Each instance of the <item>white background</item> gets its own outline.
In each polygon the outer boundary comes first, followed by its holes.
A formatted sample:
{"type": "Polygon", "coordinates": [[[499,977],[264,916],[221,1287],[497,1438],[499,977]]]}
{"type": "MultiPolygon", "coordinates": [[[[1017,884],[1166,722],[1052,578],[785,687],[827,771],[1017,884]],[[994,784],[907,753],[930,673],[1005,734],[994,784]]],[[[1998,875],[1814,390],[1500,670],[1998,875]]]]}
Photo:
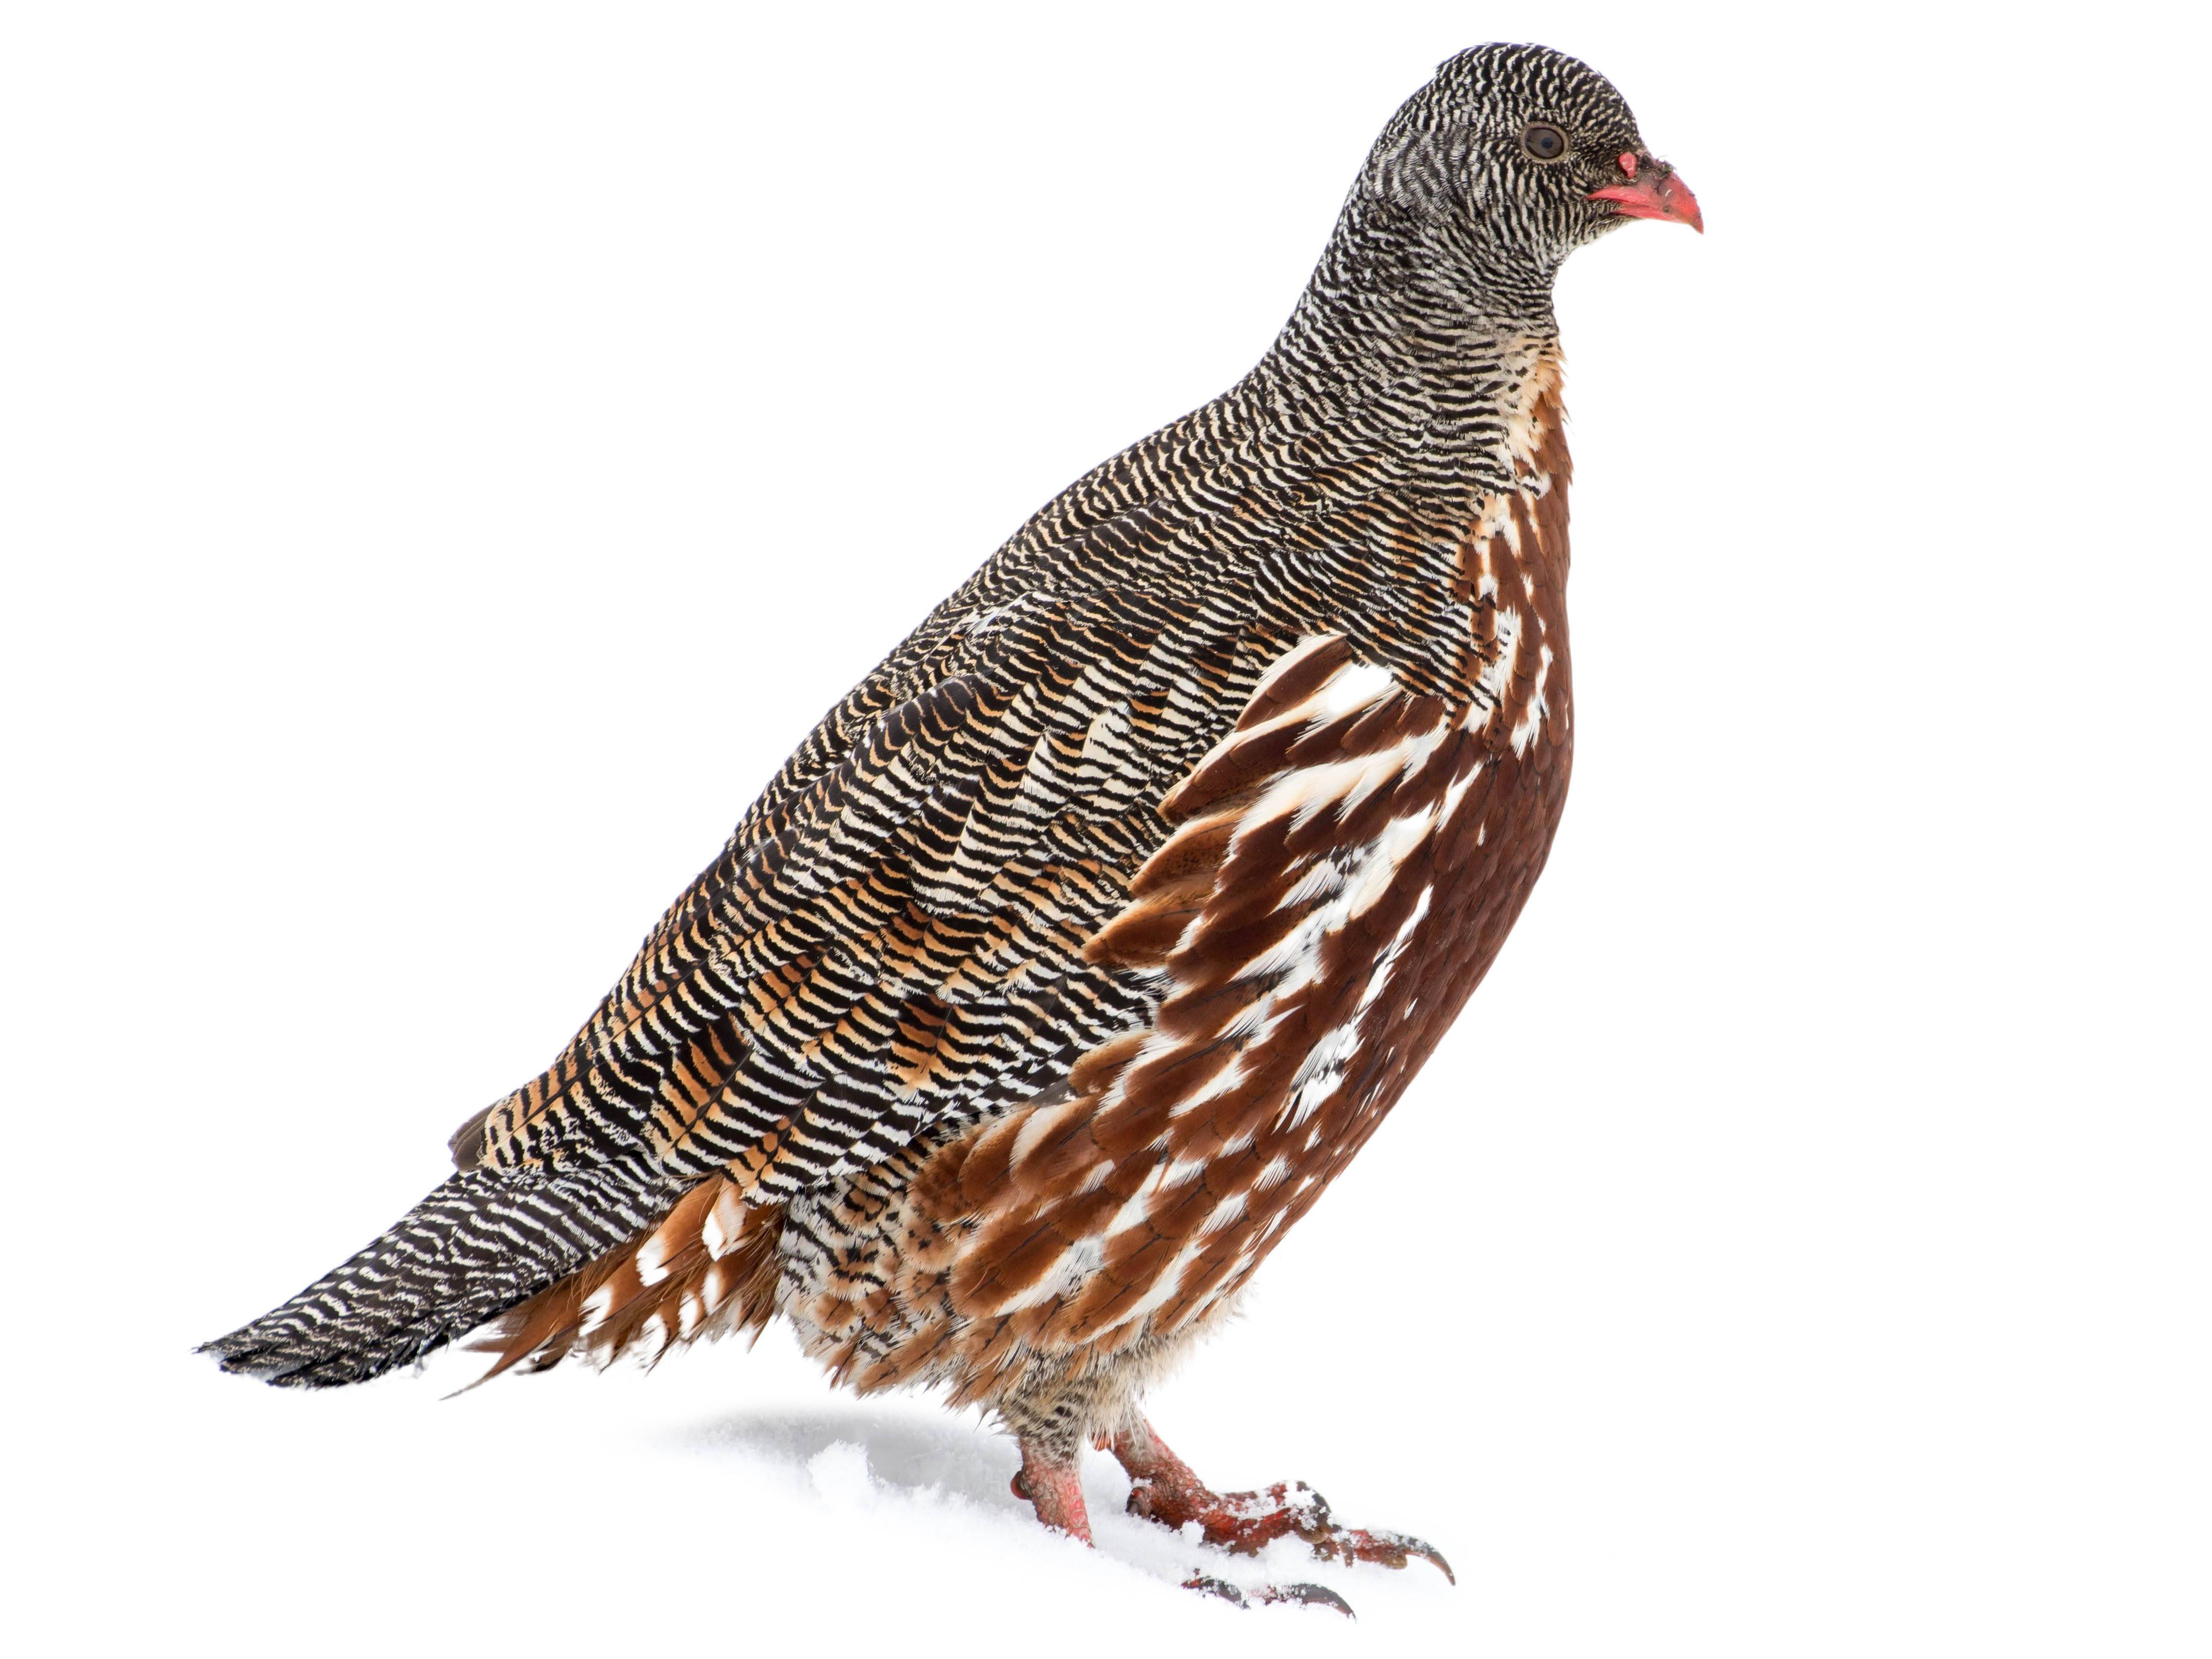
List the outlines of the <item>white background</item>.
{"type": "Polygon", "coordinates": [[[21,1651],[757,1652],[856,1642],[908,1653],[1315,1650],[1504,1655],[2203,1654],[2212,1639],[2204,945],[2206,575],[2203,47],[2142,13],[1633,5],[1154,6],[771,9],[18,5],[0,26],[0,554],[5,554],[8,1497],[10,1646],[21,1651]],[[339,1261],[440,1178],[453,1125],[544,1064],[820,711],[1036,507],[1090,465],[1236,380],[1285,317],[1372,135],[1443,57],[1485,38],[1541,38],[1609,74],[1702,200],[1711,234],[1636,225],[1577,257],[1559,286],[1576,452],[1577,787],[1549,873],[1490,981],[1370,1149],[1262,1273],[1248,1313],[1157,1397],[1162,1431],[1218,1486],[1309,1479],[1351,1520],[1428,1534],[1461,1575],[1318,1572],[1285,1550],[1237,1574],[1327,1577],[1362,1613],[1238,1613],[1176,1589],[1198,1550],[1124,1518],[1110,1464],[1091,1470],[1097,1553],[1045,1536],[1005,1489],[1012,1449],[927,1401],[834,1395],[781,1334],[600,1378],[570,1369],[441,1403],[479,1361],[307,1398],[222,1377],[188,1352],[339,1261]]]}

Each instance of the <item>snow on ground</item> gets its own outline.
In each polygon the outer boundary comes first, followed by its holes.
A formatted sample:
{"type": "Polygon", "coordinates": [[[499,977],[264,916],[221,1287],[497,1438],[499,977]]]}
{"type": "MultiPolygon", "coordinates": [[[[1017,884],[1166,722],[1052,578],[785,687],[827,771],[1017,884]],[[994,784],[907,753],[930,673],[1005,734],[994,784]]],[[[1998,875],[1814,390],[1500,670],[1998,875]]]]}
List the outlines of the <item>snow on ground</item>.
{"type": "MultiPolygon", "coordinates": [[[[1007,1487],[1017,1462],[1009,1441],[921,1401],[859,1401],[830,1394],[790,1346],[772,1338],[750,1357],[738,1346],[673,1357],[650,1378],[626,1365],[603,1377],[579,1369],[442,1400],[483,1362],[455,1356],[366,1389],[303,1396],[244,1383],[173,1353],[128,1389],[95,1389],[112,1417],[96,1443],[56,1437],[29,1448],[48,1565],[28,1590],[49,1631],[72,1630],[80,1651],[121,1650],[161,1635],[339,1654],[426,1650],[617,1651],[680,1632],[687,1650],[747,1652],[810,1633],[910,1628],[902,1649],[928,1654],[988,1650],[1022,1632],[1062,1653],[1193,1641],[1295,1653],[1435,1632],[1458,1595],[1433,1570],[1336,1569],[1280,1544],[1254,1560],[1233,1559],[1121,1512],[1128,1486],[1108,1457],[1092,1457],[1086,1482],[1097,1534],[1095,1552],[1043,1531],[1007,1487]],[[1363,1620],[1355,1638],[1333,1613],[1284,1608],[1243,1612],[1179,1588],[1200,1567],[1237,1583],[1324,1581],[1351,1600],[1363,1620]]],[[[1320,1429],[1303,1452],[1327,1462],[1346,1455],[1339,1436],[1320,1429]]],[[[1449,1492],[1432,1490],[1421,1521],[1449,1534],[1449,1492]]],[[[80,1395],[65,1420],[81,1425],[102,1417],[80,1395]]],[[[1337,1495],[1365,1496],[1348,1469],[1337,1495]]]]}

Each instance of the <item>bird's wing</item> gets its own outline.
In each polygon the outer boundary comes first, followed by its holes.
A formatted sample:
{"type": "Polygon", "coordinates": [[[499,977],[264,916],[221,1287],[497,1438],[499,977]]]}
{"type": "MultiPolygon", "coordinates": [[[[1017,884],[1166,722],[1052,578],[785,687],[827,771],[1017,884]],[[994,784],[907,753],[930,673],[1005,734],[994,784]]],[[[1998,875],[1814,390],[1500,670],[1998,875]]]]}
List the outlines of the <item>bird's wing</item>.
{"type": "Polygon", "coordinates": [[[1339,635],[1346,658],[1382,666],[1404,691],[1462,704],[1473,694],[1468,602],[1455,553],[1390,506],[1397,463],[1382,454],[1309,465],[1303,438],[1262,466],[1202,410],[1153,434],[1061,494],[822,722],[745,816],[722,854],[669,909],[621,981],[554,1066],[456,1133],[456,1162],[516,1170],[639,1153],[678,1179],[726,1170],[773,1194],[880,1161],[927,1126],[979,1118],[1049,1087],[1098,1045],[1149,1029],[1165,988],[1158,971],[1085,954],[1085,944],[1127,906],[1132,881],[1170,834],[1161,804],[1233,728],[1267,672],[1305,640],[1339,635]]]}
{"type": "Polygon", "coordinates": [[[457,1136],[457,1158],[516,1170],[646,1150],[672,1176],[695,1177],[734,1167],[774,1193],[878,1161],[949,1114],[974,1117],[1054,1083],[1085,1050],[1148,1023],[1156,996],[1141,974],[1084,958],[1085,942],[1127,903],[1130,880],[1169,834],[1158,805],[1222,734],[1282,645],[1201,593],[1103,587],[1070,592],[1036,589],[957,616],[908,646],[896,680],[877,675],[803,748],[724,851],[659,924],[627,974],[555,1066],[457,1136]]]}

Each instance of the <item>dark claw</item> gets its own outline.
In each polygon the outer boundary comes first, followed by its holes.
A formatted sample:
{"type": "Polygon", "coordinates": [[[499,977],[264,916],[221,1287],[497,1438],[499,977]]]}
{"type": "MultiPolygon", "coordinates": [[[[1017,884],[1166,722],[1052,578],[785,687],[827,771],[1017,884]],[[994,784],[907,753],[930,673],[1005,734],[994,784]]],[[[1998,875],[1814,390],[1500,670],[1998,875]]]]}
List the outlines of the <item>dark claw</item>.
{"type": "Polygon", "coordinates": [[[1262,1603],[1291,1602],[1302,1605],[1328,1607],[1351,1619],[1357,1619],[1353,1609],[1343,1597],[1324,1586],[1310,1583],[1297,1583],[1279,1586],[1267,1586],[1250,1593],[1250,1599],[1262,1603]]]}
{"type": "Polygon", "coordinates": [[[1455,1585],[1455,1575],[1442,1553],[1419,1538],[1393,1532],[1333,1528],[1307,1540],[1320,1559],[1370,1562],[1402,1570],[1413,1558],[1425,1559],[1444,1573],[1449,1582],[1455,1585]]]}
{"type": "Polygon", "coordinates": [[[1308,1544],[1318,1559],[1351,1563],[1364,1561],[1402,1570],[1412,1558],[1424,1559],[1437,1567],[1455,1587],[1455,1574],[1440,1552],[1419,1538],[1391,1531],[1345,1528],[1334,1522],[1328,1504],[1322,1495],[1299,1482],[1270,1488],[1267,1494],[1290,1520],[1290,1529],[1308,1544]]]}
{"type": "Polygon", "coordinates": [[[1350,1618],[1357,1618],[1350,1604],[1328,1587],[1309,1583],[1263,1586],[1248,1593],[1231,1583],[1200,1573],[1183,1582],[1183,1588],[1227,1601],[1240,1607],[1284,1603],[1328,1607],[1350,1618]]]}
{"type": "Polygon", "coordinates": [[[1248,1607],[1249,1604],[1244,1593],[1239,1587],[1229,1582],[1205,1575],[1198,1572],[1182,1583],[1182,1588],[1226,1601],[1239,1607],[1248,1607]]]}

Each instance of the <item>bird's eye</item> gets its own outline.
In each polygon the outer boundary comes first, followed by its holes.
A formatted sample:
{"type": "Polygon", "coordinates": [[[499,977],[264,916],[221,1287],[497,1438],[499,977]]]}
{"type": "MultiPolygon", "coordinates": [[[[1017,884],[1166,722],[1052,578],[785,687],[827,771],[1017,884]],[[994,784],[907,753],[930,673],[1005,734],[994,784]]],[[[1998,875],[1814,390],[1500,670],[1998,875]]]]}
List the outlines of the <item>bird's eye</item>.
{"type": "Polygon", "coordinates": [[[1568,147],[1565,136],[1558,127],[1544,122],[1530,122],[1521,137],[1523,149],[1533,158],[1541,161],[1558,160],[1565,154],[1568,147]]]}

